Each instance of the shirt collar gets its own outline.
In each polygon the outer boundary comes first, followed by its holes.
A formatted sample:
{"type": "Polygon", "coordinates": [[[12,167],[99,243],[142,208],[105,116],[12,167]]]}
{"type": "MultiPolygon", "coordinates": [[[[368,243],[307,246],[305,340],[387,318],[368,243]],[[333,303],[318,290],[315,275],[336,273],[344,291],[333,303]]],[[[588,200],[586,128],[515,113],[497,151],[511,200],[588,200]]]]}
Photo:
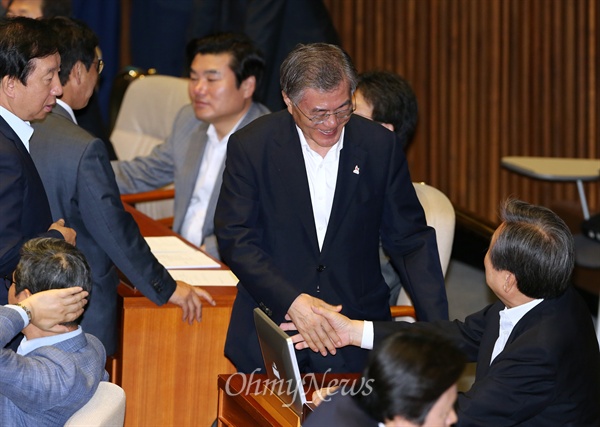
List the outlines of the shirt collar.
{"type": "Polygon", "coordinates": [[[22,120],[4,107],[0,106],[0,114],[17,135],[27,150],[29,152],[29,143],[30,139],[33,134],[33,129],[28,121],[22,120]]]}
{"type": "Polygon", "coordinates": [[[78,124],[72,108],[66,103],[60,99],[56,98],[56,103],[66,110],[67,112],[70,116],[72,120],[75,124],[78,124]]]}
{"type": "Polygon", "coordinates": [[[26,355],[31,352],[41,347],[54,345],[72,338],[83,333],[81,326],[77,326],[79,327],[75,330],[67,333],[60,334],[28,340],[25,336],[21,342],[17,351],[18,354],[22,355],[26,355]]]}
{"type": "Polygon", "coordinates": [[[207,130],[207,134],[209,142],[210,141],[214,141],[220,143],[224,141],[227,142],[229,138],[237,129],[248,113],[248,112],[245,113],[235,125],[230,131],[230,132],[221,139],[218,139],[218,137],[215,126],[212,124],[210,124],[207,130]]]}
{"type": "MultiPolygon", "coordinates": [[[[343,147],[344,138],[345,132],[345,126],[341,132],[339,140],[336,143],[327,153],[326,158],[329,157],[331,152],[335,153],[333,156],[336,160],[339,156],[339,154],[343,147]]],[[[300,127],[296,125],[296,127],[303,150],[308,150],[308,152],[317,154],[309,145],[300,127]]]]}
{"type": "Polygon", "coordinates": [[[513,327],[532,309],[543,301],[543,299],[534,299],[534,300],[524,304],[511,308],[506,308],[500,312],[500,322],[502,326],[506,322],[508,326],[513,327]]]}

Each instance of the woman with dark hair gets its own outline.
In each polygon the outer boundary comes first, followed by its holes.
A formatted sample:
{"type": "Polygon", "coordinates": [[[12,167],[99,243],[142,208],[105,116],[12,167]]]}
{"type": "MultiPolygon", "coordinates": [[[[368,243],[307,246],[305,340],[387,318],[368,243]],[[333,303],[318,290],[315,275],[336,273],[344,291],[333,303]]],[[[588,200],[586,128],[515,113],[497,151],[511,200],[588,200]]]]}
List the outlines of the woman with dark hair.
{"type": "Polygon", "coordinates": [[[387,427],[396,426],[428,426],[435,427],[450,426],[458,420],[453,406],[457,396],[456,383],[465,367],[466,357],[452,342],[433,331],[414,328],[405,330],[389,337],[372,353],[362,378],[350,393],[344,393],[344,389],[339,389],[331,396],[325,397],[323,402],[305,422],[304,427],[332,425],[357,426],[365,427],[383,425],[387,427]]]}

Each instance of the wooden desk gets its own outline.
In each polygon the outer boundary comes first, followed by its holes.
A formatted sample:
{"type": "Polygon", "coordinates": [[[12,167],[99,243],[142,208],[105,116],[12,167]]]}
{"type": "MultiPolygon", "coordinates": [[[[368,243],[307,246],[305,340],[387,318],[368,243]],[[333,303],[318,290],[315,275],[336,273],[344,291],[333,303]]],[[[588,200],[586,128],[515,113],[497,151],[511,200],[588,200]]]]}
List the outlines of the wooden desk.
{"type": "MultiPolygon", "coordinates": [[[[219,400],[218,407],[218,427],[299,427],[299,420],[297,416],[291,409],[282,407],[281,402],[267,391],[264,386],[267,376],[263,374],[245,375],[238,373],[231,375],[218,375],[219,400]]],[[[315,389],[333,385],[342,386],[347,391],[356,380],[360,378],[360,374],[313,374],[312,378],[304,377],[306,394],[309,399],[315,389]]]]}
{"type": "MultiPolygon", "coordinates": [[[[210,426],[217,416],[218,389],[216,384],[218,374],[235,372],[233,365],[224,357],[223,349],[232,306],[236,293],[236,287],[208,287],[216,302],[217,306],[203,305],[202,322],[191,325],[181,322],[182,312],[178,306],[170,304],[158,307],[136,290],[122,283],[119,288],[122,305],[121,338],[120,352],[117,356],[117,383],[125,390],[127,401],[125,426],[210,426]]],[[[144,236],[177,235],[166,227],[126,205],[126,210],[132,213],[144,236]]]]}

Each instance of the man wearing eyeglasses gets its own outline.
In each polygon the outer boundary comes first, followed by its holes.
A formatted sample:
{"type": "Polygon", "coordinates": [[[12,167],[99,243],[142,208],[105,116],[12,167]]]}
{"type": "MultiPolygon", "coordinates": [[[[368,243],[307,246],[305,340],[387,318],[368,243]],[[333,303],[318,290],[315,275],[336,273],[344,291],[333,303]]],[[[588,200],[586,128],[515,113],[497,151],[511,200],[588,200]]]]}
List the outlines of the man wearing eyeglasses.
{"type": "Polygon", "coordinates": [[[264,367],[253,322],[253,309],[258,306],[279,324],[286,318],[292,319],[311,348],[320,353],[297,352],[299,363],[304,372],[360,372],[367,354],[361,349],[335,349],[338,338],[325,319],[312,311],[314,307],[325,306],[346,313],[360,313],[370,319],[389,319],[389,290],[381,274],[378,254],[380,233],[383,244],[414,302],[420,320],[448,319],[448,308],[434,230],[426,226],[425,217],[413,188],[402,146],[396,135],[378,124],[353,114],[352,96],[356,86],[356,72],[348,56],[337,46],[319,43],[298,46],[282,63],[280,83],[287,109],[258,119],[230,138],[222,187],[215,215],[215,227],[222,258],[240,280],[230,322],[225,351],[238,370],[248,372],[264,367]]]}
{"type": "Polygon", "coordinates": [[[201,320],[201,297],[212,303],[212,299],[206,291],[183,282],[176,282],[152,254],[131,215],[124,210],[106,149],[101,141],[78,126],[73,111],[84,107],[92,94],[103,64],[97,49],[98,39],[91,29],[81,21],[63,17],[57,17],[48,22],[60,38],[59,49],[63,63],[59,74],[64,94],[45,121],[34,123],[35,136],[31,141],[31,154],[44,183],[53,216],[66,218],[78,232],[78,245],[91,265],[94,297],[89,304],[82,321],[83,328],[100,339],[109,355],[116,353],[118,340],[117,327],[117,288],[119,280],[115,266],[147,297],[159,306],[169,301],[183,308],[183,320],[201,320]]]}

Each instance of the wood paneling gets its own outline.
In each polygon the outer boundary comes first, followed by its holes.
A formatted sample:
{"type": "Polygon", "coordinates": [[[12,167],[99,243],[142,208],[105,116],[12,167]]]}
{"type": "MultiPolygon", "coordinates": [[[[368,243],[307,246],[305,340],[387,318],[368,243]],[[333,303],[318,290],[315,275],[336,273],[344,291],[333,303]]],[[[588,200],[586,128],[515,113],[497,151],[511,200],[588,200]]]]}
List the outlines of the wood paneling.
{"type": "MultiPolygon", "coordinates": [[[[542,182],[516,175],[501,168],[501,156],[519,155],[588,158],[600,158],[599,126],[600,120],[600,61],[597,55],[600,43],[600,6],[596,0],[324,0],[342,40],[343,46],[353,58],[359,72],[377,68],[398,72],[409,80],[413,86],[419,102],[420,120],[415,140],[408,153],[413,180],[426,182],[441,189],[448,195],[457,209],[474,213],[492,222],[497,222],[497,205],[503,199],[511,195],[533,203],[548,205],[557,200],[578,200],[575,184],[542,182]]],[[[596,183],[585,185],[591,210],[600,211],[600,186],[596,183]]]]}

